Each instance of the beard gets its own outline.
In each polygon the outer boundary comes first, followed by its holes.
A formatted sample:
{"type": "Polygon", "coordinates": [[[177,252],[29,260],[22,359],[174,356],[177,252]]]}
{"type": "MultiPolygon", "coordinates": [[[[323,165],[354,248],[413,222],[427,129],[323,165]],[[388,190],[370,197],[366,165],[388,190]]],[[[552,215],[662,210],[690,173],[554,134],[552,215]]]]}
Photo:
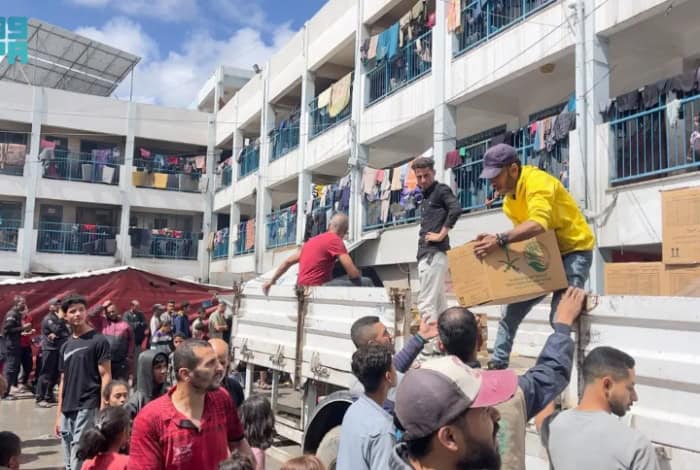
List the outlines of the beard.
{"type": "Polygon", "coordinates": [[[477,450],[477,451],[463,457],[456,462],[455,468],[458,470],[500,470],[501,466],[501,459],[498,451],[489,447],[483,446],[477,450]]]}
{"type": "Polygon", "coordinates": [[[610,409],[612,413],[619,417],[624,417],[627,411],[627,407],[621,403],[614,401],[610,401],[609,403],[610,409]]]}

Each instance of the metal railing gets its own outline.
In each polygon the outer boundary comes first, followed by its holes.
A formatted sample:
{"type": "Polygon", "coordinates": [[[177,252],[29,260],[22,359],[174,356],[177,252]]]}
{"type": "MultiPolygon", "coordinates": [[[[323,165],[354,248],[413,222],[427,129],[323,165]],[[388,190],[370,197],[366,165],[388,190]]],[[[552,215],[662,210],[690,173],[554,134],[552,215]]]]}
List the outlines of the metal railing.
{"type": "Polygon", "coordinates": [[[457,56],[480,44],[489,40],[494,36],[522,21],[541,9],[556,2],[558,0],[472,0],[461,11],[461,30],[455,33],[457,38],[457,48],[453,56],[457,56]]]}
{"type": "Polygon", "coordinates": [[[3,219],[0,223],[0,251],[17,251],[19,230],[21,227],[21,221],[16,219],[3,219]]]}
{"type": "Polygon", "coordinates": [[[69,254],[82,254],[112,256],[116,253],[116,227],[79,224],[44,222],[40,222],[38,231],[37,252],[69,254]]]}
{"type": "Polygon", "coordinates": [[[276,129],[270,137],[272,149],[271,150],[271,161],[277,160],[299,146],[300,132],[299,122],[298,121],[282,129],[276,129]]]}
{"type": "Polygon", "coordinates": [[[132,174],[132,183],[135,187],[159,189],[164,190],[182,192],[200,192],[199,185],[199,181],[202,175],[199,171],[192,168],[186,170],[177,166],[155,164],[153,159],[148,160],[140,158],[134,158],[134,170],[132,174]]]}
{"type": "Polygon", "coordinates": [[[232,185],[232,171],[233,169],[231,165],[225,164],[222,169],[221,172],[216,189],[216,191],[219,191],[229,187],[232,185]]]}
{"type": "Polygon", "coordinates": [[[663,104],[655,108],[613,120],[609,123],[611,135],[612,157],[610,184],[622,184],[636,181],[660,178],[676,172],[697,171],[700,167],[700,123],[696,126],[693,121],[700,120],[700,95],[680,99],[678,103],[663,104]]]}
{"type": "Polygon", "coordinates": [[[297,214],[289,209],[285,209],[266,216],[266,225],[267,239],[266,248],[270,249],[296,244],[296,230],[297,214]]]}
{"type": "Polygon", "coordinates": [[[318,109],[318,96],[309,104],[309,138],[312,139],[350,118],[352,110],[352,99],[353,89],[351,86],[350,93],[350,99],[348,105],[337,115],[331,118],[328,113],[328,106],[318,109]]]}
{"type": "Polygon", "coordinates": [[[211,258],[214,260],[219,260],[228,258],[230,237],[227,229],[221,235],[221,241],[218,243],[215,241],[214,247],[211,253],[211,258]]]}
{"type": "MultiPolygon", "coordinates": [[[[234,256],[239,256],[249,254],[255,252],[255,230],[253,230],[251,234],[248,233],[248,221],[238,223],[237,229],[238,233],[238,239],[235,246],[234,252],[234,256]],[[248,238],[249,235],[253,236],[252,237],[253,242],[250,247],[246,247],[248,238]]],[[[255,219],[251,219],[254,225],[255,219]]]]}
{"type": "Polygon", "coordinates": [[[95,162],[92,153],[76,152],[72,152],[60,150],[54,150],[54,158],[43,161],[43,177],[49,179],[56,179],[61,180],[113,185],[119,185],[119,176],[121,163],[109,162],[111,163],[95,162]]]}
{"type": "Polygon", "coordinates": [[[132,248],[132,257],[141,258],[172,259],[183,260],[196,260],[198,256],[199,237],[199,233],[182,232],[178,232],[179,236],[171,235],[151,235],[150,245],[142,246],[132,248]]]}
{"type": "Polygon", "coordinates": [[[244,148],[241,157],[240,157],[238,178],[239,180],[258,170],[260,161],[260,150],[259,145],[249,145],[244,148]]]}
{"type": "Polygon", "coordinates": [[[371,105],[431,71],[432,62],[432,30],[428,30],[415,39],[409,42],[400,49],[396,57],[392,59],[385,58],[371,70],[367,72],[367,80],[369,92],[367,106],[371,105]]]}

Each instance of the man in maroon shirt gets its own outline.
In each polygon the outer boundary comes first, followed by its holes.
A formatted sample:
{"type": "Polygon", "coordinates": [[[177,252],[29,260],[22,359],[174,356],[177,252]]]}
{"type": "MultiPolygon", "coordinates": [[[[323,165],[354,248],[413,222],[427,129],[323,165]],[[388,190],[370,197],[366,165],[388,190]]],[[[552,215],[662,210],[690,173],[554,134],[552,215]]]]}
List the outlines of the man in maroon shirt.
{"type": "Polygon", "coordinates": [[[218,360],[213,348],[207,343],[201,340],[190,339],[185,341],[174,353],[174,365],[178,383],[164,395],[148,403],[137,416],[134,422],[130,445],[130,458],[128,468],[138,470],[173,470],[214,469],[234,451],[248,455],[252,458],[252,452],[244,436],[244,431],[236,408],[228,394],[220,385],[224,370],[218,360]]]}
{"type": "Polygon", "coordinates": [[[332,282],[332,285],[343,285],[372,286],[371,280],[362,277],[359,270],[354,264],[345,247],[343,240],[348,231],[348,218],[345,214],[337,213],[331,218],[328,231],[311,238],[294,254],[285,260],[275,273],[271,279],[263,284],[263,291],[267,295],[271,286],[294,264],[299,263],[299,270],[296,284],[304,286],[319,286],[332,282]],[[347,280],[332,280],[332,273],[336,258],[347,272],[347,280]]]}

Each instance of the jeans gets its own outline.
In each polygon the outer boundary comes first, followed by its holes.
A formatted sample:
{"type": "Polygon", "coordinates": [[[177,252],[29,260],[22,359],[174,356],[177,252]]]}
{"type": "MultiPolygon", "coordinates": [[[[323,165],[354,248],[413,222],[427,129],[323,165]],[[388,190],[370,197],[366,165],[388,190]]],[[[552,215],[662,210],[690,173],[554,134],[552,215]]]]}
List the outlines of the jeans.
{"type": "Polygon", "coordinates": [[[346,275],[339,277],[334,279],[322,285],[329,286],[351,287],[355,286],[362,287],[374,287],[372,280],[366,277],[361,277],[358,284],[354,282],[346,275]]]}
{"type": "MultiPolygon", "coordinates": [[[[545,296],[507,305],[500,321],[493,352],[492,361],[507,366],[514,339],[518,328],[524,318],[536,304],[540,302],[545,296]]],[[[593,256],[592,251],[580,251],[567,254],[562,257],[565,272],[569,286],[583,288],[588,278],[593,256]]],[[[551,303],[550,318],[550,324],[553,324],[559,302],[565,290],[554,291],[551,303]]]]}
{"type": "Polygon", "coordinates": [[[60,376],[60,373],[58,368],[59,358],[59,350],[42,350],[42,356],[41,367],[37,381],[36,398],[37,402],[44,400],[53,400],[54,398],[53,390],[60,376]]]}
{"type": "Polygon", "coordinates": [[[77,457],[78,444],[83,431],[92,426],[99,410],[95,408],[91,409],[83,409],[73,412],[63,413],[61,420],[61,431],[63,450],[65,468],[69,470],[80,470],[82,463],[77,457]]]}

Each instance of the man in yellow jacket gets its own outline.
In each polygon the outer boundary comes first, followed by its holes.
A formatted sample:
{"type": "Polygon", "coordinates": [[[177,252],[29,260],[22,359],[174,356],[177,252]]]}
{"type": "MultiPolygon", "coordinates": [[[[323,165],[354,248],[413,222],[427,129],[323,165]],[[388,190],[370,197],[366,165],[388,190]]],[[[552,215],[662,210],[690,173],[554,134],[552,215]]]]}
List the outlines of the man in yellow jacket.
{"type": "MultiPolygon", "coordinates": [[[[509,231],[497,234],[479,234],[474,250],[477,257],[483,258],[490,252],[509,243],[527,240],[549,230],[555,231],[569,286],[582,288],[589,276],[595,239],[591,230],[572,196],[557,178],[533,166],[522,165],[514,148],[506,144],[498,144],[488,149],[484,156],[483,171],[479,177],[490,180],[495,191],[504,196],[503,210],[506,216],[513,222],[514,228],[509,231]]],[[[490,369],[502,369],[508,367],[510,352],[519,324],[534,306],[541,301],[543,297],[508,305],[499,324],[492,359],[489,363],[490,369]]],[[[550,323],[552,319],[564,290],[554,292],[551,304],[550,323]]]]}

